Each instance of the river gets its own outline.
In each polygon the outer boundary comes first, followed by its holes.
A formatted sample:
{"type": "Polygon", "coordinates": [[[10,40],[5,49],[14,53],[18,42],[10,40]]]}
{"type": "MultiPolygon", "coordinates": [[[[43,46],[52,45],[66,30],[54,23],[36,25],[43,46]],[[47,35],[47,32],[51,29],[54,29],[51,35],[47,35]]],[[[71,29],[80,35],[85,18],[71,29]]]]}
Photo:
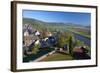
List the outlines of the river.
{"type": "Polygon", "coordinates": [[[76,39],[81,41],[84,42],[85,45],[90,46],[91,46],[91,38],[88,38],[84,36],[73,32],[69,30],[66,30],[69,32],[73,34],[76,39]]]}
{"type": "Polygon", "coordinates": [[[83,43],[87,45],[87,46],[91,46],[91,39],[81,35],[74,33],[73,33],[75,38],[78,40],[83,41],[81,42],[85,42],[83,43]]]}

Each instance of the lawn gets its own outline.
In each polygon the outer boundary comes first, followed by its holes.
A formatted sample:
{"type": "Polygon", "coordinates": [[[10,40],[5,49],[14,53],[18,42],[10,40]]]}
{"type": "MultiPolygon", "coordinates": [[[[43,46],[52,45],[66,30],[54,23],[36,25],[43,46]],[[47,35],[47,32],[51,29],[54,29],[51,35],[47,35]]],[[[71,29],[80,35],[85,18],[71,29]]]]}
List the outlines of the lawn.
{"type": "Polygon", "coordinates": [[[41,60],[42,61],[60,61],[63,60],[61,61],[66,60],[72,60],[74,58],[71,56],[66,54],[58,53],[53,53],[55,54],[50,55],[47,57],[41,60]]]}

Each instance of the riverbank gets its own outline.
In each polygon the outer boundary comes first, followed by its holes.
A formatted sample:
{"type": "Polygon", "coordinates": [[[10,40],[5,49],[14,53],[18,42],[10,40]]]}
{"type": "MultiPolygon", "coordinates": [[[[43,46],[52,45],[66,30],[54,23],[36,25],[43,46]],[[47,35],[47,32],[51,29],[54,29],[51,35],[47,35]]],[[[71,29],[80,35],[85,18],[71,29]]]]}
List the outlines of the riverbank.
{"type": "Polygon", "coordinates": [[[89,39],[91,39],[91,36],[89,35],[84,34],[80,32],[75,31],[70,29],[67,29],[68,31],[74,33],[85,37],[89,39]]]}

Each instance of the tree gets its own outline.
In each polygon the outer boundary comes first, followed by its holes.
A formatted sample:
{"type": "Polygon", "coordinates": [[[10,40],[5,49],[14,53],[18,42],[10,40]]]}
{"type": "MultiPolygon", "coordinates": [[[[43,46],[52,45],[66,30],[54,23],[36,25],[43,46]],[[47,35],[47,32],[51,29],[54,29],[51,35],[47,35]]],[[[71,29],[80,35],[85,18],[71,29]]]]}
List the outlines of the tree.
{"type": "Polygon", "coordinates": [[[75,46],[84,46],[84,42],[80,41],[81,40],[76,40],[75,42],[75,46]]]}
{"type": "Polygon", "coordinates": [[[35,44],[33,48],[32,53],[35,54],[39,51],[40,45],[41,44],[35,44]]]}
{"type": "Polygon", "coordinates": [[[72,54],[73,45],[72,36],[70,36],[69,39],[69,53],[72,54]]]}
{"type": "Polygon", "coordinates": [[[75,45],[75,39],[73,35],[71,35],[73,34],[69,35],[68,39],[68,43],[69,47],[68,45],[69,49],[69,55],[70,53],[72,56],[73,52],[72,52],[75,45]]]}
{"type": "Polygon", "coordinates": [[[45,28],[41,30],[41,38],[46,38],[47,36],[48,31],[47,28],[45,28]]]}
{"type": "Polygon", "coordinates": [[[57,40],[57,46],[60,47],[64,47],[66,44],[68,48],[67,52],[70,52],[68,53],[72,55],[73,51],[72,53],[74,46],[75,48],[75,40],[74,35],[70,34],[72,33],[65,32],[64,33],[60,33],[57,40]]]}
{"type": "Polygon", "coordinates": [[[63,47],[67,42],[67,33],[60,33],[57,39],[57,46],[59,47],[63,47]]]}

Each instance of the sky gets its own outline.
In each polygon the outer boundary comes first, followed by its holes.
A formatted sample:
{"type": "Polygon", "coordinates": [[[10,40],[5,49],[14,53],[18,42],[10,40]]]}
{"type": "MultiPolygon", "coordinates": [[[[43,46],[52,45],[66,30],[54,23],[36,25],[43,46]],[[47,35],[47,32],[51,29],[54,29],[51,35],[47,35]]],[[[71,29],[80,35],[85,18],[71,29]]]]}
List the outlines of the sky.
{"type": "Polygon", "coordinates": [[[23,10],[23,15],[22,13],[24,19],[25,18],[32,18],[46,22],[53,22],[60,23],[58,22],[63,23],[69,23],[78,24],[82,25],[87,26],[91,24],[91,14],[89,13],[84,13],[80,12],[82,13],[76,12],[62,12],[58,11],[60,12],[56,11],[43,11],[29,10],[23,10]]]}

